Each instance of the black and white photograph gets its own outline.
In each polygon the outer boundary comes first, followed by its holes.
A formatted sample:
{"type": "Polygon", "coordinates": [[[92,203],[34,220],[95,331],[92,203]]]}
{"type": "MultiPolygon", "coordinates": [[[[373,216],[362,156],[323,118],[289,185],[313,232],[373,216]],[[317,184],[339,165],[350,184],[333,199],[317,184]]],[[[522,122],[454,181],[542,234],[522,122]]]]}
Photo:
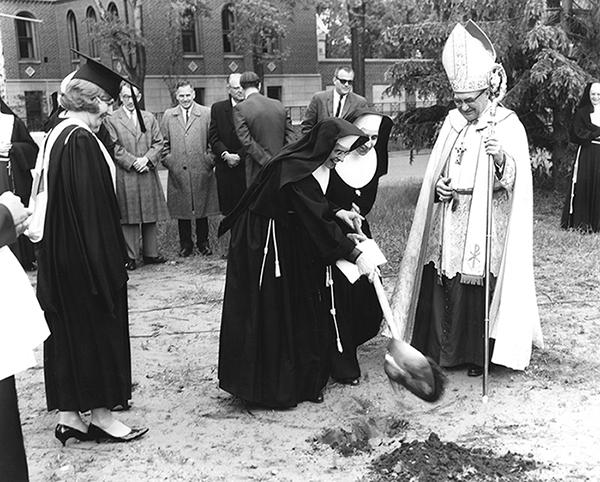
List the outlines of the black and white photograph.
{"type": "Polygon", "coordinates": [[[0,482],[243,481],[304,482],[600,481],[600,350],[600,153],[600,0],[0,0],[0,482]]]}

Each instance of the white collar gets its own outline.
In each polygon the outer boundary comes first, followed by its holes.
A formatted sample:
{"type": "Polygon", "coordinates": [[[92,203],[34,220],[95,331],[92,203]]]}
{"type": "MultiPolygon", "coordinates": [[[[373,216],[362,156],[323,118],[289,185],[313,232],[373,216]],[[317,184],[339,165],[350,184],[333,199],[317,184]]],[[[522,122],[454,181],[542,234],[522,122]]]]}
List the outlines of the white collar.
{"type": "Polygon", "coordinates": [[[371,148],[365,155],[361,155],[355,150],[348,153],[343,161],[336,164],[335,167],[337,173],[344,182],[352,188],[359,189],[367,185],[374,178],[377,168],[377,155],[375,149],[371,148]]]}
{"type": "Polygon", "coordinates": [[[323,164],[313,171],[312,175],[318,183],[324,195],[325,194],[328,186],[330,175],[330,169],[323,164]]]}

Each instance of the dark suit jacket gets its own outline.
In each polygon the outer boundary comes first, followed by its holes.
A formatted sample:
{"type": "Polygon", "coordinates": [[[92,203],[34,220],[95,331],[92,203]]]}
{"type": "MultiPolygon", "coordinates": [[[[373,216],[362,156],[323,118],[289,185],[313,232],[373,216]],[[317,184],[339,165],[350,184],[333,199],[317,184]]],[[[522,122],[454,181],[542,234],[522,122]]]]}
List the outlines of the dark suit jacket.
{"type": "Polygon", "coordinates": [[[253,93],[244,101],[236,105],[233,111],[233,119],[236,132],[245,152],[245,161],[246,182],[248,187],[263,165],[279,152],[284,145],[293,141],[295,137],[291,122],[282,103],[276,100],[268,98],[258,93],[253,93]]]}
{"type": "MultiPolygon", "coordinates": [[[[316,123],[327,118],[333,117],[335,113],[333,109],[333,89],[329,90],[321,91],[314,94],[305,112],[301,127],[302,135],[311,130],[316,123]]],[[[349,92],[346,99],[339,117],[343,118],[349,113],[354,110],[368,107],[368,103],[365,98],[353,92],[349,92]]]]}
{"type": "Polygon", "coordinates": [[[220,210],[226,216],[235,206],[243,194],[246,188],[245,172],[243,159],[244,155],[242,145],[236,134],[233,122],[233,107],[230,99],[214,103],[211,108],[211,120],[209,130],[209,142],[215,157],[215,172],[217,179],[217,185],[220,210]],[[236,167],[229,167],[226,161],[221,157],[224,152],[239,154],[242,159],[236,167]]]}

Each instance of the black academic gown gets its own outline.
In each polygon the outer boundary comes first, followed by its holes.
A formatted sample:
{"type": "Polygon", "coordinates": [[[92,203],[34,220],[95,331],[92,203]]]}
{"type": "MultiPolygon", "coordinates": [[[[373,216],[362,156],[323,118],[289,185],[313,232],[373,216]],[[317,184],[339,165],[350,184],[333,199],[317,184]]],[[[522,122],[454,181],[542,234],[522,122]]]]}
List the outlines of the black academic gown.
{"type": "Polygon", "coordinates": [[[333,333],[328,290],[325,286],[325,267],[338,259],[351,257],[355,245],[347,238],[334,220],[335,216],[312,172],[324,161],[334,145],[337,137],[348,134],[360,135],[360,131],[345,121],[336,119],[327,122],[321,133],[316,129],[296,143],[286,148],[263,169],[235,209],[221,224],[220,234],[231,228],[231,234],[221,326],[218,375],[221,388],[249,402],[276,408],[292,407],[303,401],[314,399],[326,384],[329,377],[328,350],[333,338],[333,333]],[[263,263],[263,249],[266,243],[271,219],[275,226],[268,243],[268,253],[263,263]],[[281,276],[277,277],[276,252],[281,276]]]}
{"type": "MultiPolygon", "coordinates": [[[[31,171],[35,166],[38,150],[38,146],[31,137],[25,124],[2,102],[1,109],[3,113],[15,116],[11,140],[12,146],[9,155],[11,172],[6,171],[5,163],[0,165],[4,171],[0,173],[0,193],[9,190],[19,196],[24,205],[28,204],[31,192],[32,180],[31,171]]],[[[10,247],[24,269],[29,270],[33,269],[35,258],[34,246],[28,238],[22,235],[10,247]]]]}
{"type": "Polygon", "coordinates": [[[48,177],[48,201],[44,233],[39,252],[37,294],[52,334],[44,344],[44,367],[48,410],[82,411],[94,408],[125,405],[131,396],[131,372],[125,263],[126,253],[119,217],[119,210],[109,169],[93,134],[81,128],[68,127],[58,138],[51,150],[48,177]],[[72,133],[65,146],[66,136],[74,129],[72,133]]]}
{"type": "MultiPolygon", "coordinates": [[[[339,269],[333,266],[334,291],[338,328],[343,352],[340,353],[335,343],[330,347],[331,365],[331,374],[334,379],[345,381],[360,378],[361,372],[357,357],[357,347],[377,335],[379,331],[383,314],[372,284],[363,276],[352,285],[339,269]]],[[[376,144],[374,148],[377,155],[377,167],[373,178],[364,186],[358,189],[347,184],[334,169],[331,174],[326,194],[327,199],[333,204],[345,210],[351,210],[353,203],[359,206],[361,214],[366,217],[372,208],[376,199],[379,178],[387,173],[388,163],[388,141],[393,123],[389,117],[383,116],[376,144]]],[[[345,119],[352,123],[362,115],[373,113],[372,111],[362,109],[353,112],[345,119]]],[[[363,232],[370,238],[372,237],[369,222],[365,219],[362,225],[363,232]]],[[[352,232],[349,226],[339,221],[341,229],[346,233],[352,232]]]]}

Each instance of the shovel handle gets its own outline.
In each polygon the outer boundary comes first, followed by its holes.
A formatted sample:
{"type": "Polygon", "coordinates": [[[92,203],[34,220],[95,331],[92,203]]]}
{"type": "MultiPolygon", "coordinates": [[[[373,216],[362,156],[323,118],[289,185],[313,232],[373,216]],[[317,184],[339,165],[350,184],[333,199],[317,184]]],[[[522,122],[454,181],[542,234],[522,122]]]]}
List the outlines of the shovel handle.
{"type": "Polygon", "coordinates": [[[383,313],[384,318],[389,328],[393,338],[400,340],[400,336],[397,325],[395,323],[393,313],[390,306],[379,276],[375,275],[373,281],[373,285],[375,289],[379,303],[383,313]]]}

